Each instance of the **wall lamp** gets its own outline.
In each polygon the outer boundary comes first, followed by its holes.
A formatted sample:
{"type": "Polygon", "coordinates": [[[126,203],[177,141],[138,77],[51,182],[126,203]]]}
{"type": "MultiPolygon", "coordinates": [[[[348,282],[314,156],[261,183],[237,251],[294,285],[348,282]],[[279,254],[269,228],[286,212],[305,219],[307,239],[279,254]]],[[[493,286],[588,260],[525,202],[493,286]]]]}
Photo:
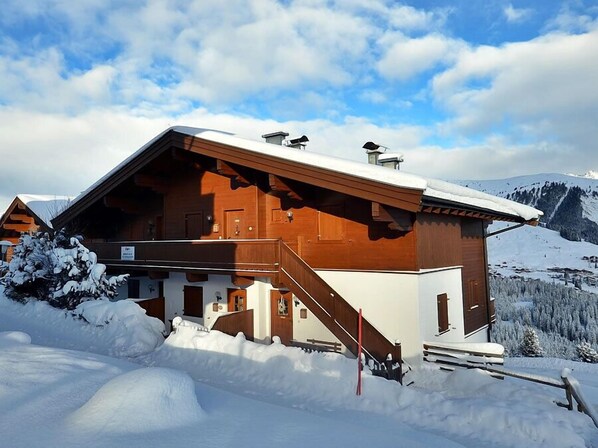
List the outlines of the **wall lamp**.
{"type": "Polygon", "coordinates": [[[292,223],[294,216],[294,215],[292,210],[288,210],[290,211],[287,211],[287,217],[290,223],[291,221],[292,223]]]}
{"type": "Polygon", "coordinates": [[[216,299],[217,301],[221,301],[222,299],[222,295],[220,291],[216,291],[215,294],[216,299]]]}

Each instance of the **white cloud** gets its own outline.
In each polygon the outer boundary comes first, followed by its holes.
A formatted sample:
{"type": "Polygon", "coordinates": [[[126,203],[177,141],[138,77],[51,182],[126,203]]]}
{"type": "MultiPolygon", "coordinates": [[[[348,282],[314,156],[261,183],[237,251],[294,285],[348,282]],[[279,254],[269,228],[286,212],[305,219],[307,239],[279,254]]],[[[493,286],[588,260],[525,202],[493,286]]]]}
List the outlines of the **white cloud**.
{"type": "Polygon", "coordinates": [[[458,40],[451,39],[439,34],[429,34],[420,38],[411,38],[398,34],[386,35],[381,41],[382,45],[387,47],[387,51],[377,64],[377,68],[381,75],[391,79],[406,80],[414,77],[441,64],[451,63],[466,44],[458,40]]]}
{"type": "Polygon", "coordinates": [[[598,53],[598,31],[588,33],[577,35],[552,34],[527,42],[508,44],[501,48],[481,47],[461,54],[453,67],[435,77],[433,83],[433,93],[437,101],[444,105],[454,116],[450,123],[455,131],[467,134],[481,134],[500,129],[505,134],[524,142],[536,139],[547,141],[553,140],[578,148],[587,155],[596,153],[597,137],[594,118],[598,115],[598,90],[594,87],[598,75],[598,53]]]}
{"type": "Polygon", "coordinates": [[[514,8],[512,4],[508,4],[503,10],[504,15],[509,23],[517,23],[522,22],[529,18],[533,14],[533,10],[528,8],[514,8]]]}

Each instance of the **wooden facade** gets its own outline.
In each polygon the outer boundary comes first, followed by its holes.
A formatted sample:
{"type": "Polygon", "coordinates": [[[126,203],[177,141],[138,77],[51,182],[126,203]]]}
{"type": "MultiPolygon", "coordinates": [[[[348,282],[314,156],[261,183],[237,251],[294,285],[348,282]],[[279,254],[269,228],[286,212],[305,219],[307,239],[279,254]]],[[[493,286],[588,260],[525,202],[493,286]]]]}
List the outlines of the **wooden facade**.
{"type": "MultiPolygon", "coordinates": [[[[511,216],[457,204],[427,205],[421,189],[393,185],[321,167],[305,166],[294,160],[277,157],[275,144],[267,151],[256,153],[230,145],[169,131],[108,177],[102,180],[54,221],[57,226],[70,226],[72,231],[85,235],[89,247],[112,269],[152,272],[185,272],[189,275],[224,274],[250,285],[255,277],[268,278],[273,287],[291,291],[351,351],[356,351],[357,313],[336,291],[313,270],[376,272],[414,272],[461,266],[465,333],[472,333],[490,324],[484,232],[486,222],[491,219],[516,220],[511,216]],[[134,259],[122,259],[122,246],[133,247],[134,259]]],[[[236,325],[249,326],[253,321],[241,296],[233,290],[227,294],[228,310],[235,313],[218,318],[218,325],[233,333],[236,325]]],[[[365,319],[364,344],[375,359],[384,360],[389,352],[397,356],[400,350],[365,319]]],[[[291,319],[272,308],[271,321],[290,342],[292,335],[285,326],[291,319]]],[[[271,303],[291,300],[288,295],[273,290],[271,303]]],[[[448,317],[443,315],[441,325],[444,332],[448,326],[448,317]]]]}

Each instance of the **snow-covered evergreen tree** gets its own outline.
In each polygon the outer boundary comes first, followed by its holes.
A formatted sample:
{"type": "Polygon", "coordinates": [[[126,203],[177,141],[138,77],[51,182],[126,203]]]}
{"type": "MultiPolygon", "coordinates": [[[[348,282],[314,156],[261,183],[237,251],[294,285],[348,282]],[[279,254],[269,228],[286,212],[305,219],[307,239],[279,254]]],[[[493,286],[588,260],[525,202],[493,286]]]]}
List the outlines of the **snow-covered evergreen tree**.
{"type": "Polygon", "coordinates": [[[3,280],[7,297],[22,301],[30,297],[48,302],[52,306],[59,308],[73,309],[81,302],[105,297],[110,299],[115,296],[117,287],[125,282],[129,275],[122,275],[109,278],[105,275],[106,266],[98,263],[96,254],[88,250],[81,242],[79,238],[68,236],[61,230],[52,240],[45,232],[34,235],[23,235],[16,248],[7,273],[3,280]]]}
{"type": "Polygon", "coordinates": [[[523,356],[530,357],[541,357],[543,353],[540,344],[538,336],[535,331],[532,327],[527,326],[524,330],[523,340],[520,347],[520,351],[523,356]]]}
{"type": "Polygon", "coordinates": [[[5,286],[5,293],[11,299],[22,302],[28,297],[48,297],[51,293],[51,279],[53,268],[52,253],[52,241],[48,233],[40,233],[33,235],[23,234],[14,249],[12,258],[9,264],[8,271],[2,281],[5,286]]]}
{"type": "Polygon", "coordinates": [[[577,346],[577,352],[580,360],[584,362],[591,363],[598,363],[598,352],[587,342],[585,341],[577,346]]]}

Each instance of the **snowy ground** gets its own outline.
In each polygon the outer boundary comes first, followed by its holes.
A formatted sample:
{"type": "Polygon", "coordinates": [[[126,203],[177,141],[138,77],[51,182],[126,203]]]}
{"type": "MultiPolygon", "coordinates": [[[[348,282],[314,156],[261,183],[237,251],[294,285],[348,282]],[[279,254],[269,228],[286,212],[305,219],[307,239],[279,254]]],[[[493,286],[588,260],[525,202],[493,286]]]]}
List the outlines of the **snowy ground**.
{"type": "MultiPolygon", "coordinates": [[[[203,446],[218,447],[307,446],[490,447],[598,447],[598,431],[587,416],[555,406],[554,400],[565,400],[561,390],[515,380],[495,380],[477,371],[440,372],[427,365],[416,369],[409,375],[414,384],[408,387],[366,375],[363,396],[355,397],[356,363],[339,355],[309,354],[276,343],[266,347],[216,332],[207,333],[183,326],[155,351],[147,344],[147,334],[123,329],[125,319],[113,318],[116,329],[93,327],[81,320],[73,320],[61,312],[34,305],[13,304],[0,296],[0,433],[3,447],[128,447],[203,446]],[[95,353],[122,353],[121,346],[136,343],[139,338],[146,342],[136,345],[147,349],[127,361],[95,353]]],[[[567,361],[524,358],[509,360],[509,366],[557,377],[562,367],[571,367],[594,406],[598,405],[598,366],[567,361]]]]}

